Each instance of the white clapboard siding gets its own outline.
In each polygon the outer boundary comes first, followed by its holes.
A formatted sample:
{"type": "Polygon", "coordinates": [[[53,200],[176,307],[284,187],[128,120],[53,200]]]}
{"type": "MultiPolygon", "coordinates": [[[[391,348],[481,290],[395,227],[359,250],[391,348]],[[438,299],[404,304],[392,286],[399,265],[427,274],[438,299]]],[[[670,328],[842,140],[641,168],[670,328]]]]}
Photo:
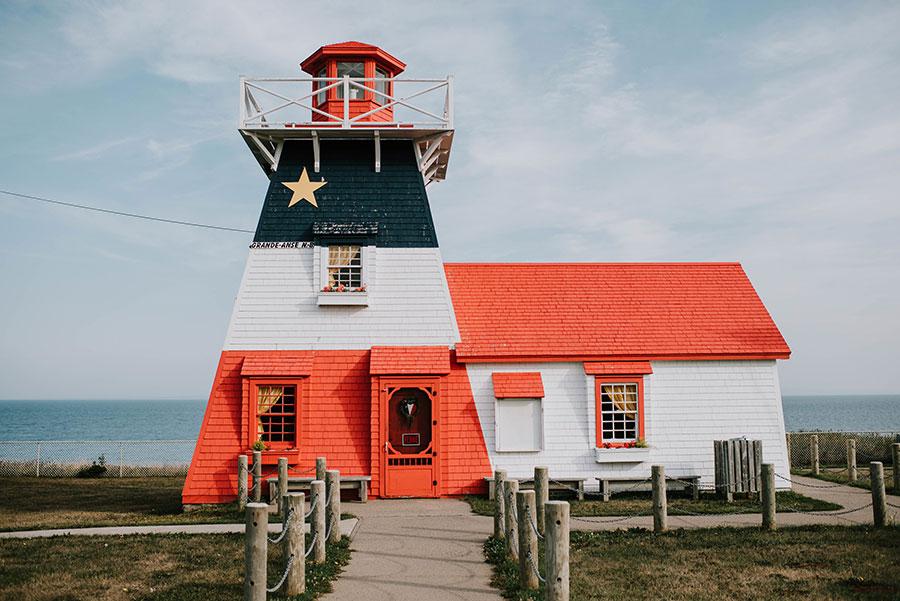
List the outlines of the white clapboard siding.
{"type": "Polygon", "coordinates": [[[224,346],[224,350],[365,349],[375,345],[454,345],[459,337],[439,248],[370,248],[366,260],[365,282],[368,287],[369,306],[318,306],[317,299],[321,286],[317,249],[251,249],[233,311],[224,346]]]}
{"type": "MultiPolygon", "coordinates": [[[[645,438],[651,448],[646,461],[639,463],[597,463],[595,459],[595,431],[594,376],[585,376],[582,363],[468,364],[467,368],[488,452],[495,469],[505,469],[511,477],[531,474],[535,465],[548,465],[552,477],[588,477],[588,489],[597,489],[596,476],[649,476],[651,464],[663,464],[670,476],[701,476],[702,486],[712,486],[714,482],[713,440],[744,436],[763,441],[763,461],[775,463],[776,473],[788,475],[780,386],[775,361],[652,361],[653,374],[645,376],[645,438]],[[536,452],[497,452],[495,440],[495,403],[491,375],[495,372],[541,371],[546,396],[543,401],[543,450],[536,452]]],[[[777,488],[789,488],[787,481],[777,479],[777,488]]]]}

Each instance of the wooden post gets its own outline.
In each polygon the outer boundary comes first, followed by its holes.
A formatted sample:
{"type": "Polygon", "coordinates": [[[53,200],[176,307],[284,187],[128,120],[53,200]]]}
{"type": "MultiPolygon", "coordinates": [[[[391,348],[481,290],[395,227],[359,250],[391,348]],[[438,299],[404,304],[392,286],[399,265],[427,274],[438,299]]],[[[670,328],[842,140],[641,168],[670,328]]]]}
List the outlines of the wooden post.
{"type": "Polygon", "coordinates": [[[532,566],[538,567],[538,547],[535,521],[536,503],[536,493],[532,490],[527,491],[520,491],[516,493],[517,532],[519,542],[518,554],[519,558],[519,580],[522,587],[533,590],[539,589],[539,580],[532,566]]]}
{"type": "Polygon", "coordinates": [[[239,508],[242,512],[246,507],[248,500],[248,475],[249,477],[248,459],[247,455],[238,455],[238,472],[237,476],[238,500],[239,508]]]}
{"type": "Polygon", "coordinates": [[[275,501],[279,512],[282,517],[283,523],[285,522],[287,513],[284,498],[287,493],[288,483],[288,461],[286,457],[280,457],[278,460],[277,487],[277,496],[275,501]]]}
{"type": "Polygon", "coordinates": [[[548,501],[545,506],[545,523],[546,527],[545,546],[546,568],[547,566],[545,597],[546,601],[569,601],[569,522],[570,512],[569,503],[562,501],[548,501]]]}
{"type": "Polygon", "coordinates": [[[761,468],[762,500],[762,530],[776,530],[776,502],[775,479],[774,465],[770,463],[762,463],[761,468]]]}
{"type": "Polygon", "coordinates": [[[546,503],[549,499],[549,471],[547,467],[540,466],[534,468],[534,486],[536,505],[536,512],[537,526],[539,533],[543,535],[545,531],[544,514],[544,508],[546,503]]]}
{"type": "Polygon", "coordinates": [[[506,470],[496,470],[494,476],[494,538],[502,540],[505,539],[505,497],[504,492],[505,490],[506,470]]]}
{"type": "Polygon", "coordinates": [[[893,495],[900,495],[900,443],[892,443],[892,471],[893,495]]]}
{"type": "Polygon", "coordinates": [[[291,528],[285,539],[284,555],[286,562],[290,557],[294,558],[291,570],[286,579],[284,592],[287,597],[301,594],[305,592],[305,493],[287,493],[282,496],[286,509],[285,513],[292,515],[286,527],[291,528]]]}
{"type": "Polygon", "coordinates": [[[820,475],[820,470],[819,453],[818,436],[812,434],[810,442],[810,449],[811,457],[812,471],[814,475],[820,475]]]}
{"type": "Polygon", "coordinates": [[[316,480],[320,480],[325,481],[327,468],[326,463],[326,457],[316,457],[316,480]]]}
{"type": "Polygon", "coordinates": [[[261,451],[253,451],[253,464],[252,468],[253,480],[252,478],[254,489],[253,487],[252,498],[254,503],[259,503],[261,499],[262,483],[262,455],[261,451]]]}
{"type": "Polygon", "coordinates": [[[667,529],[667,507],[666,484],[664,466],[658,465],[651,466],[652,474],[652,502],[653,514],[654,532],[665,532],[667,529]]]}
{"type": "Polygon", "coordinates": [[[314,547],[311,557],[316,564],[324,563],[326,559],[326,503],[325,482],[321,480],[316,480],[311,483],[311,502],[313,505],[310,522],[311,526],[311,535],[314,547]]]}
{"type": "Polygon", "coordinates": [[[267,571],[267,544],[268,508],[266,504],[260,503],[248,503],[246,510],[244,596],[244,601],[266,601],[267,571]]]}
{"type": "Polygon", "coordinates": [[[883,468],[882,462],[870,462],[870,469],[871,492],[873,507],[873,522],[876,527],[884,527],[887,513],[883,468]]]}
{"type": "Polygon", "coordinates": [[[337,470],[328,470],[326,473],[326,494],[330,501],[327,505],[327,517],[329,532],[328,542],[337,543],[341,541],[341,529],[340,525],[341,517],[341,511],[340,472],[337,470]]]}
{"type": "Polygon", "coordinates": [[[518,561],[518,542],[515,498],[519,488],[519,482],[516,480],[506,480],[504,488],[504,501],[506,509],[505,516],[505,530],[507,554],[514,561],[518,561]]]}
{"type": "Polygon", "coordinates": [[[792,436],[791,432],[786,432],[785,436],[786,440],[786,445],[788,468],[788,472],[792,467],[792,436]]]}
{"type": "Polygon", "coordinates": [[[856,439],[847,439],[847,458],[848,478],[851,483],[856,482],[857,478],[856,448],[856,439]]]}

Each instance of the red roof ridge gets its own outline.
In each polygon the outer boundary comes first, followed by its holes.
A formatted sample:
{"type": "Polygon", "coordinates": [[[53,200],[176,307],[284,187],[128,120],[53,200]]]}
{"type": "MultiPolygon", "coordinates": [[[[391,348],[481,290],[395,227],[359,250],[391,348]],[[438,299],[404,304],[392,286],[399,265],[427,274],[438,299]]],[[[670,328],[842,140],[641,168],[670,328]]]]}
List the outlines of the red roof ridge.
{"type": "Polygon", "coordinates": [[[743,265],[739,261],[701,262],[680,262],[676,261],[668,262],[663,261],[653,262],[601,262],[583,261],[561,262],[459,262],[445,261],[443,265],[462,266],[511,266],[590,266],[739,266],[743,265]]]}

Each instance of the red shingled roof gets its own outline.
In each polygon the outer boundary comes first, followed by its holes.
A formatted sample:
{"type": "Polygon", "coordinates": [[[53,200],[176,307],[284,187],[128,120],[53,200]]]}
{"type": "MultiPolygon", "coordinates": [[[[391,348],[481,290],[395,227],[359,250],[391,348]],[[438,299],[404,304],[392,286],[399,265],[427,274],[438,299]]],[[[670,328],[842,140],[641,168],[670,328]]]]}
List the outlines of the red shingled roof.
{"type": "Polygon", "coordinates": [[[540,372],[493,372],[492,377],[495,398],[499,399],[506,398],[544,398],[544,389],[540,372]]]}
{"type": "Polygon", "coordinates": [[[456,349],[458,360],[547,359],[592,359],[789,358],[790,350],[739,263],[602,264],[598,263],[547,264],[445,264],[445,268],[461,337],[456,349]]]}
{"type": "Polygon", "coordinates": [[[278,355],[268,355],[248,356],[244,358],[241,368],[241,375],[261,377],[271,376],[275,377],[286,376],[309,376],[312,372],[314,357],[314,351],[286,351],[278,355]]]}
{"type": "Polygon", "coordinates": [[[448,347],[423,346],[403,347],[371,347],[370,374],[375,375],[430,374],[450,374],[450,351],[448,347]]]}

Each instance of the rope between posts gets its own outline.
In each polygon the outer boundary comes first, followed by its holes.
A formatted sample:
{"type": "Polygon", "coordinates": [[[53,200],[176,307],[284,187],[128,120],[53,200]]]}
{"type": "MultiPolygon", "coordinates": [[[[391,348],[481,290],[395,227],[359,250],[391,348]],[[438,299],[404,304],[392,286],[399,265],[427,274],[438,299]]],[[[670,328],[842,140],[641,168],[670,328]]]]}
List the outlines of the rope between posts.
{"type": "Polygon", "coordinates": [[[309,547],[305,552],[304,557],[307,559],[314,549],[319,534],[320,533],[316,532],[311,541],[309,547]]]}
{"type": "Polygon", "coordinates": [[[309,518],[312,514],[318,502],[318,496],[316,496],[313,500],[310,507],[309,511],[305,514],[304,519],[305,520],[309,518]]]}
{"type": "Polygon", "coordinates": [[[294,519],[294,511],[295,510],[291,509],[288,514],[283,527],[281,534],[275,538],[267,537],[270,544],[277,544],[281,542],[292,528],[294,519]]]}
{"type": "Polygon", "coordinates": [[[332,489],[326,499],[325,506],[326,507],[330,507],[333,500],[334,493],[333,486],[332,489]]]}
{"type": "Polygon", "coordinates": [[[293,554],[291,554],[288,560],[285,570],[277,584],[271,588],[267,588],[266,591],[269,593],[273,593],[277,591],[281,588],[285,581],[292,568],[295,558],[293,554]]]}
{"type": "MultiPolygon", "coordinates": [[[[849,486],[850,485],[844,484],[816,485],[803,483],[784,476],[780,474],[776,473],[775,476],[792,484],[795,484],[799,486],[815,489],[829,489],[849,486]]],[[[863,491],[847,491],[847,494],[862,494],[866,495],[870,493],[863,491]]]]}
{"type": "Polygon", "coordinates": [[[542,577],[537,566],[535,562],[534,557],[530,549],[528,549],[526,557],[528,560],[532,570],[535,575],[541,583],[546,583],[546,578],[542,577]]]}
{"type": "Polygon", "coordinates": [[[334,522],[331,520],[329,520],[329,523],[326,528],[325,537],[326,541],[330,539],[330,536],[334,526],[334,522]]]}
{"type": "Polygon", "coordinates": [[[539,540],[544,540],[545,536],[541,535],[537,528],[535,521],[533,521],[530,512],[530,506],[526,504],[525,507],[526,516],[526,520],[529,524],[534,533],[539,540]]]}

